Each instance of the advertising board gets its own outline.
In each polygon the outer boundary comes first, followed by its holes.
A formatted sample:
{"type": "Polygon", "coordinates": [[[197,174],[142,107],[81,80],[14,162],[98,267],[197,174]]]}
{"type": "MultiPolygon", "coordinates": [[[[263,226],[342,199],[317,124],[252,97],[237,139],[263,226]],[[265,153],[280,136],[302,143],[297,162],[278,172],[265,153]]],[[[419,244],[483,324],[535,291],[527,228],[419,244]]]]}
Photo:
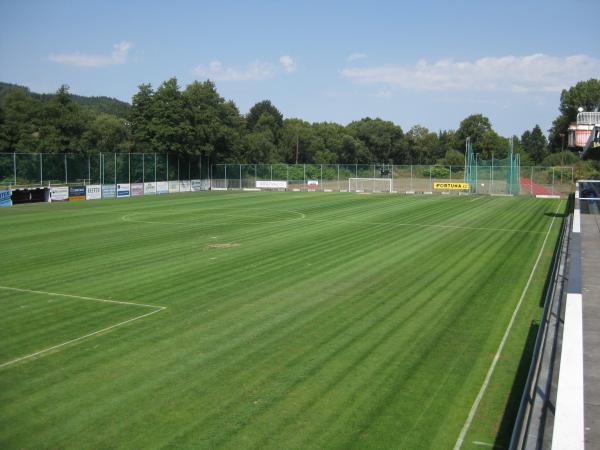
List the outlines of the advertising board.
{"type": "Polygon", "coordinates": [[[113,184],[105,184],[103,185],[102,186],[102,198],[112,198],[116,197],[116,186],[113,184]]]}
{"type": "Polygon", "coordinates": [[[117,197],[129,197],[130,195],[130,185],[129,183],[125,183],[123,184],[117,184],[117,197]]]}
{"type": "Polygon", "coordinates": [[[78,186],[69,186],[68,190],[69,192],[69,201],[76,201],[85,200],[86,198],[86,188],[83,184],[78,186]]]}
{"type": "Polygon", "coordinates": [[[51,187],[50,192],[50,201],[68,201],[69,199],[69,188],[66,186],[54,186],[56,187],[51,187]]]}
{"type": "Polygon", "coordinates": [[[288,185],[287,181],[279,180],[256,180],[256,188],[280,189],[282,188],[285,189],[289,186],[288,185]]]}
{"type": "Polygon", "coordinates": [[[181,181],[180,182],[180,192],[187,192],[191,191],[191,182],[188,180],[183,180],[181,181]]]}
{"type": "Polygon", "coordinates": [[[147,182],[145,183],[144,184],[144,195],[155,195],[156,193],[156,183],[154,182],[147,182]]]}
{"type": "Polygon", "coordinates": [[[160,195],[163,194],[168,194],[169,192],[169,186],[168,182],[164,181],[162,181],[156,183],[156,193],[160,195]]]}
{"type": "Polygon", "coordinates": [[[179,182],[177,181],[169,181],[168,183],[168,187],[169,193],[174,193],[179,192],[179,182]]]}
{"type": "Polygon", "coordinates": [[[131,195],[134,196],[139,196],[144,195],[144,184],[142,183],[132,183],[131,186],[131,195]]]}
{"type": "Polygon", "coordinates": [[[434,189],[443,190],[467,190],[471,187],[469,183],[459,182],[435,182],[433,183],[433,187],[434,189]]]}
{"type": "Polygon", "coordinates": [[[209,180],[199,180],[193,179],[195,180],[191,180],[191,190],[193,191],[197,191],[208,190],[210,185],[209,180]]]}
{"type": "Polygon", "coordinates": [[[86,188],[86,200],[90,200],[101,199],[102,197],[102,192],[101,185],[87,185],[86,188]]]}
{"type": "Polygon", "coordinates": [[[10,190],[0,190],[0,207],[7,207],[12,206],[12,198],[11,200],[12,191],[10,190]]]}

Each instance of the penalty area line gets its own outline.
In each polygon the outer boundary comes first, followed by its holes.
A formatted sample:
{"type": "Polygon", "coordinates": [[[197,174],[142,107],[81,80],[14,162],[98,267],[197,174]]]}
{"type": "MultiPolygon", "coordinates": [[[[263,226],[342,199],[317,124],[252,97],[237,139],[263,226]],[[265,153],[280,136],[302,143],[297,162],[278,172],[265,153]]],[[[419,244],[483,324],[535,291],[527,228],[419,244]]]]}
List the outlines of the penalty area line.
{"type": "Polygon", "coordinates": [[[43,295],[59,297],[73,298],[82,300],[93,301],[149,308],[153,308],[153,311],[148,312],[109,326],[75,338],[53,346],[35,352],[0,364],[0,369],[4,368],[19,362],[30,359],[71,344],[81,341],[90,337],[111,331],[122,326],[157,313],[166,309],[166,306],[152,305],[90,297],[72,295],[25,289],[4,286],[0,286],[0,289],[5,290],[43,295]]]}
{"type": "MultiPolygon", "coordinates": [[[[496,353],[488,370],[483,383],[474,401],[455,444],[454,450],[459,450],[463,445],[466,435],[470,428],[478,408],[483,398],[507,340],[515,321],[521,306],[533,279],[535,272],[540,261],[556,217],[557,216],[553,216],[552,220],[549,226],[544,240],[528,279],[502,338],[496,353]]],[[[555,212],[557,214],[563,201],[560,201],[555,212]]]]}

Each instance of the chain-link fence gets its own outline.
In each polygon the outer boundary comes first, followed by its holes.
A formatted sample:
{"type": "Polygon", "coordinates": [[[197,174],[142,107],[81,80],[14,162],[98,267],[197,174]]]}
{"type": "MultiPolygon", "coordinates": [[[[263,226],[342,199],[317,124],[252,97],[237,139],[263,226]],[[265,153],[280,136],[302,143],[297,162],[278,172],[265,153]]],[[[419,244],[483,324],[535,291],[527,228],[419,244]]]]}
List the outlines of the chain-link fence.
{"type": "Polygon", "coordinates": [[[302,191],[336,191],[340,192],[358,190],[378,192],[387,191],[403,193],[427,193],[457,191],[469,191],[476,194],[499,195],[565,195],[573,191],[574,185],[574,171],[572,167],[520,167],[512,177],[516,181],[508,182],[507,173],[514,168],[500,165],[480,167],[466,179],[464,166],[369,164],[371,165],[349,164],[320,165],[316,164],[278,164],[264,165],[224,164],[211,166],[210,185],[212,189],[249,189],[266,188],[302,191]],[[469,182],[469,188],[463,190],[459,184],[469,182]],[[270,184],[260,183],[265,181],[280,183],[270,184]],[[515,183],[520,188],[515,190],[515,183]],[[392,183],[383,181],[389,179],[392,183]],[[352,180],[362,180],[359,183],[352,180]]]}
{"type": "MultiPolygon", "coordinates": [[[[169,154],[116,153],[82,154],[13,153],[12,153],[0,153],[0,187],[22,187],[64,185],[111,184],[128,183],[140,183],[161,181],[202,179],[202,162],[199,156],[181,156],[169,154]]],[[[206,169],[203,177],[206,178],[206,169]]]]}
{"type": "MultiPolygon", "coordinates": [[[[141,153],[61,154],[29,153],[0,153],[0,188],[35,186],[137,183],[202,180],[202,189],[283,189],[301,191],[334,191],[341,192],[351,190],[386,191],[405,193],[462,192],[493,195],[513,195],[517,193],[507,180],[507,168],[500,165],[480,167],[467,177],[464,166],[368,164],[218,164],[209,166],[198,156],[185,157],[171,154],[141,153]],[[468,190],[458,183],[469,182],[468,190]]],[[[573,167],[520,167],[517,176],[520,195],[564,195],[573,191],[574,175],[573,167]]]]}

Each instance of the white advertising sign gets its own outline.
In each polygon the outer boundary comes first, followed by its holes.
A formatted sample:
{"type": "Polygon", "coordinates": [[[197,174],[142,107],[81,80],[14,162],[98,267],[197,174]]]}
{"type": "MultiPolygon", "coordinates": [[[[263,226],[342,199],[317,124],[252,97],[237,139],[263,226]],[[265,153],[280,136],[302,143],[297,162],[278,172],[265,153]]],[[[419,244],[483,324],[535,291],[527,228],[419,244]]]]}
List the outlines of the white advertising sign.
{"type": "Polygon", "coordinates": [[[116,186],[113,184],[104,184],[106,185],[102,185],[102,198],[112,198],[116,197],[116,186]]]}
{"type": "Polygon", "coordinates": [[[124,184],[117,184],[117,197],[129,197],[130,195],[130,186],[129,182],[124,184]]]}
{"type": "Polygon", "coordinates": [[[187,180],[183,180],[181,181],[180,182],[180,192],[189,192],[191,189],[191,182],[187,180]]]}
{"type": "Polygon", "coordinates": [[[199,191],[208,190],[210,185],[210,184],[209,180],[197,180],[193,179],[195,180],[191,180],[191,190],[194,191],[199,191]]]}
{"type": "Polygon", "coordinates": [[[174,193],[179,192],[179,182],[177,181],[169,181],[168,184],[168,189],[169,193],[174,193]]]}
{"type": "Polygon", "coordinates": [[[159,194],[168,194],[169,192],[169,186],[168,182],[164,181],[162,181],[156,183],[156,193],[159,194]]]}
{"type": "Polygon", "coordinates": [[[147,182],[145,183],[144,184],[144,195],[155,195],[156,193],[156,183],[154,182],[147,182]]]}
{"type": "Polygon", "coordinates": [[[86,200],[102,199],[102,192],[101,185],[87,185],[86,188],[86,200]]]}
{"type": "Polygon", "coordinates": [[[278,189],[282,188],[286,189],[288,186],[287,181],[271,180],[270,181],[266,180],[256,180],[256,187],[259,188],[263,188],[278,189]]]}
{"type": "Polygon", "coordinates": [[[50,196],[51,200],[49,201],[68,201],[69,197],[69,190],[67,186],[58,186],[54,187],[51,187],[50,192],[50,196]]]}

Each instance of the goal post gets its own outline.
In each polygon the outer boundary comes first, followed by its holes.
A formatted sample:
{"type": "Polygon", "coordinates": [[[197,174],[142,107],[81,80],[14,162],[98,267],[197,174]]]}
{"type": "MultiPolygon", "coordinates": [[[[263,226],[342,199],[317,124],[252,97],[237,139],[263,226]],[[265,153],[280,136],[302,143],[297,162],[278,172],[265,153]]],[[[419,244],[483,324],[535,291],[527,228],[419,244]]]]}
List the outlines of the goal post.
{"type": "Polygon", "coordinates": [[[391,193],[393,190],[393,180],[390,178],[348,178],[348,192],[387,192],[391,193]]]}

